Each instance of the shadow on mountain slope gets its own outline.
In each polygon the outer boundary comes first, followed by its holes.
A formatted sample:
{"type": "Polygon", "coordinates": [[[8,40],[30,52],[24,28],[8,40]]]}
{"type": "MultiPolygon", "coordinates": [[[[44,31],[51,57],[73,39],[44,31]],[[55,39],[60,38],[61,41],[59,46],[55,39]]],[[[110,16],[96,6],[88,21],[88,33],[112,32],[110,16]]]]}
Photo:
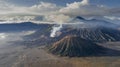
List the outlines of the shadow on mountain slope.
{"type": "Polygon", "coordinates": [[[61,56],[76,57],[87,57],[91,56],[92,57],[97,56],[95,57],[99,56],[97,57],[108,56],[120,56],[120,51],[115,50],[101,46],[96,44],[92,42],[81,38],[76,36],[67,36],[65,37],[59,41],[50,46],[49,45],[48,51],[52,53],[53,54],[61,56]]]}

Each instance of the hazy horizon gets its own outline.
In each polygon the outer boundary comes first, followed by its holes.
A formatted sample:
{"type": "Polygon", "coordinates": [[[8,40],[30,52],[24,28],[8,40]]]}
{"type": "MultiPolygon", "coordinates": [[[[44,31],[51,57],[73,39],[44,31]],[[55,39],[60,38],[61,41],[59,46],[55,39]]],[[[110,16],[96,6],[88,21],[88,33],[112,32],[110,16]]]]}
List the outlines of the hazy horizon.
{"type": "Polygon", "coordinates": [[[120,7],[119,0],[108,0],[110,1],[104,0],[70,0],[66,1],[62,0],[63,1],[51,0],[20,0],[0,0],[0,16],[0,24],[5,23],[16,23],[21,22],[34,21],[34,23],[48,22],[49,23],[53,22],[56,23],[71,23],[70,20],[75,18],[75,17],[79,16],[83,17],[87,19],[99,19],[108,21],[114,23],[120,24],[119,22],[120,20],[120,7]]]}

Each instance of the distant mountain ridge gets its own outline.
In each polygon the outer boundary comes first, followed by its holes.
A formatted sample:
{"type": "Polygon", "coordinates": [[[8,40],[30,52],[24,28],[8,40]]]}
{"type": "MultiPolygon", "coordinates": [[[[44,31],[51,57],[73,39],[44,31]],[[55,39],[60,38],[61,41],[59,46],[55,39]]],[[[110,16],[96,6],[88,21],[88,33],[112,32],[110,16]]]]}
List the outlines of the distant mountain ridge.
{"type": "Polygon", "coordinates": [[[115,24],[111,22],[105,21],[107,20],[94,19],[86,19],[82,17],[78,16],[75,18],[73,19],[76,20],[80,20],[78,21],[83,22],[89,26],[91,25],[94,26],[99,27],[99,26],[112,27],[116,27],[114,28],[119,27],[120,27],[120,25],[115,24]]]}
{"type": "Polygon", "coordinates": [[[22,23],[13,23],[9,24],[11,23],[7,24],[0,24],[0,32],[12,32],[13,30],[13,32],[17,31],[21,31],[32,30],[36,30],[46,26],[47,25],[49,24],[37,24],[30,22],[24,22],[22,23]]]}

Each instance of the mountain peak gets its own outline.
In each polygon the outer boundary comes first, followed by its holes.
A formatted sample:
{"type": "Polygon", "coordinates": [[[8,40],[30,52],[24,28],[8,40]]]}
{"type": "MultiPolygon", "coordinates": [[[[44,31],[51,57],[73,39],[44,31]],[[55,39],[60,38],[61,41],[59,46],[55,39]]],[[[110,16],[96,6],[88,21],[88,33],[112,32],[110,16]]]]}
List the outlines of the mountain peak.
{"type": "Polygon", "coordinates": [[[75,17],[78,19],[84,20],[86,19],[80,16],[75,17]]]}
{"type": "Polygon", "coordinates": [[[67,36],[65,37],[59,41],[53,44],[49,49],[50,52],[57,55],[64,56],[74,57],[81,56],[86,56],[97,55],[98,53],[102,53],[105,49],[103,47],[99,46],[92,42],[81,38],[76,36],[67,36]]]}

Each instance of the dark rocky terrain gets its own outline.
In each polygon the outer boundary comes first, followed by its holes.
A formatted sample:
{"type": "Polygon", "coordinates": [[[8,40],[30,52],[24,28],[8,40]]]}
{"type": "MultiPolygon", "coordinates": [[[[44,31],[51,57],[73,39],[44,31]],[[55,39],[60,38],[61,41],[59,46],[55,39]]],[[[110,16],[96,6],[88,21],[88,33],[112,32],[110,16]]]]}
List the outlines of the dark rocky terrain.
{"type": "Polygon", "coordinates": [[[116,28],[117,29],[111,28],[103,27],[100,27],[96,28],[84,28],[76,29],[72,29],[68,28],[67,31],[63,31],[63,35],[60,36],[63,37],[67,35],[76,35],[84,39],[90,40],[94,42],[101,42],[114,41],[120,41],[120,31],[116,28]]]}
{"type": "Polygon", "coordinates": [[[77,36],[67,36],[65,37],[59,41],[55,43],[47,49],[49,50],[49,51],[54,54],[62,56],[77,57],[82,56],[80,57],[91,56],[105,56],[112,55],[110,56],[116,55],[120,55],[120,52],[119,51],[115,51],[111,49],[106,48],[102,46],[96,44],[88,40],[83,39],[77,36]]]}
{"type": "Polygon", "coordinates": [[[25,22],[21,23],[17,23],[5,24],[0,24],[0,32],[17,32],[22,31],[35,30],[40,30],[42,29],[45,30],[43,29],[48,27],[46,26],[52,26],[49,24],[37,24],[30,22],[25,22]]]}

